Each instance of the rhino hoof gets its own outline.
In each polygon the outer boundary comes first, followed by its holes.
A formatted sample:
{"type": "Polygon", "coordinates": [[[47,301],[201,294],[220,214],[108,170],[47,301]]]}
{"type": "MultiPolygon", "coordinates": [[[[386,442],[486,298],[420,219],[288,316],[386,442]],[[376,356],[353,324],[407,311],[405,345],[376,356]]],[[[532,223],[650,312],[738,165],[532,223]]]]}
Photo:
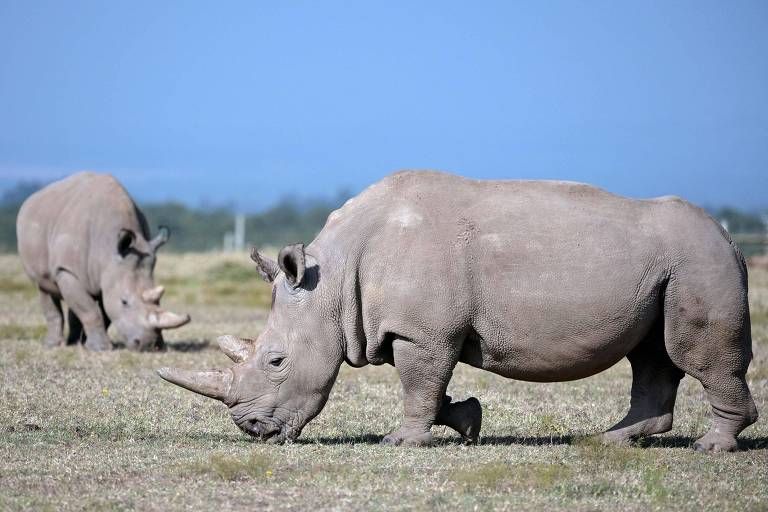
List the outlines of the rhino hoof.
{"type": "Polygon", "coordinates": [[[63,337],[45,337],[43,341],[43,345],[48,348],[51,348],[65,345],[65,341],[63,337]]]}
{"type": "Polygon", "coordinates": [[[633,440],[632,437],[621,431],[608,431],[600,434],[589,436],[587,439],[596,443],[608,446],[610,445],[617,446],[630,446],[633,440]]]}
{"type": "Polygon", "coordinates": [[[111,341],[107,338],[93,337],[89,337],[86,339],[85,346],[89,351],[110,351],[113,347],[111,341]]]}
{"type": "Polygon", "coordinates": [[[477,444],[482,424],[482,406],[477,398],[471,397],[461,402],[451,403],[451,397],[445,395],[443,403],[435,424],[448,426],[460,434],[465,445],[477,444]]]}
{"type": "Polygon", "coordinates": [[[694,450],[698,452],[708,453],[721,452],[733,452],[738,450],[738,444],[735,438],[731,436],[717,435],[708,434],[695,442],[693,446],[694,450]]]}
{"type": "Polygon", "coordinates": [[[467,427],[462,434],[465,445],[473,445],[478,443],[480,430],[482,425],[482,407],[478,399],[474,397],[471,397],[463,402],[465,408],[464,415],[465,413],[468,421],[467,427]]]}
{"type": "Polygon", "coordinates": [[[387,435],[382,439],[381,444],[396,446],[421,447],[431,446],[432,442],[432,436],[431,432],[416,432],[400,429],[387,435]]]}

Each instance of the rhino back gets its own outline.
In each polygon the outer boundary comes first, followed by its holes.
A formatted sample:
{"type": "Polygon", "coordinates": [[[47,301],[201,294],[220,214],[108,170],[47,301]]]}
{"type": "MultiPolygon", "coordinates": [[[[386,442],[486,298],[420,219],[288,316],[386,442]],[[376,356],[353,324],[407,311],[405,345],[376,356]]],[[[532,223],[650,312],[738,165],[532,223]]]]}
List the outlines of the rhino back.
{"type": "Polygon", "coordinates": [[[49,185],[29,197],[21,207],[17,220],[17,232],[19,252],[26,272],[32,279],[45,289],[56,292],[54,279],[58,269],[65,269],[77,276],[91,293],[98,294],[101,274],[106,263],[114,255],[118,234],[121,229],[129,229],[136,233],[136,247],[144,247],[149,234],[146,221],[126,191],[112,176],[87,172],[79,173],[49,185]]]}
{"type": "Polygon", "coordinates": [[[612,365],[648,332],[659,314],[660,289],[673,266],[704,237],[723,240],[716,227],[683,201],[630,200],[581,183],[542,181],[476,181],[436,172],[406,172],[393,175],[369,188],[333,214],[314,243],[317,252],[335,254],[333,261],[358,278],[361,329],[369,349],[392,331],[407,337],[475,341],[475,353],[467,342],[465,361],[516,378],[548,381],[550,374],[559,380],[589,375],[612,365]],[[522,374],[512,365],[493,367],[492,358],[531,360],[522,374]]]}

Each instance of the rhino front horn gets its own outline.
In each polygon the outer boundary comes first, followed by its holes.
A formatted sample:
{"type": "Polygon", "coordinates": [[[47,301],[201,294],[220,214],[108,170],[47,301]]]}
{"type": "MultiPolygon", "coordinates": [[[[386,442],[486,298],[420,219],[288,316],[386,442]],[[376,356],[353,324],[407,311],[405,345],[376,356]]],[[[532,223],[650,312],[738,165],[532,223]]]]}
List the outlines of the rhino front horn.
{"type": "Polygon", "coordinates": [[[243,339],[229,335],[225,335],[217,338],[217,341],[220,348],[231,360],[237,363],[241,363],[247,359],[252,354],[254,346],[253,341],[248,339],[243,339]]]}
{"type": "Polygon", "coordinates": [[[199,394],[222,401],[226,399],[229,394],[233,378],[233,373],[229,370],[218,370],[190,371],[168,367],[157,369],[157,374],[165,380],[179,386],[199,394]]]}
{"type": "Polygon", "coordinates": [[[150,313],[149,318],[149,322],[152,327],[159,329],[171,329],[181,327],[190,321],[190,316],[187,314],[181,315],[168,311],[159,311],[150,313]]]}

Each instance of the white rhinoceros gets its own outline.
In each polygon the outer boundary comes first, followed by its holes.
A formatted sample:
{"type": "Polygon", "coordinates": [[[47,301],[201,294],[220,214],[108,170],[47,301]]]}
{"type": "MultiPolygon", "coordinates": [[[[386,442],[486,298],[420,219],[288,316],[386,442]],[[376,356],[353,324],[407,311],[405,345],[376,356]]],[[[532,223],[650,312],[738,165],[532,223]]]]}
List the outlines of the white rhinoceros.
{"type": "Polygon", "coordinates": [[[629,414],[602,436],[612,442],[669,431],[679,381],[686,372],[703,384],[714,412],[712,429],[694,444],[700,450],[734,450],[738,433],[757,419],[757,412],[744,377],[752,356],[745,262],[726,232],[702,210],[674,196],[642,201],[627,199],[584,184],[552,181],[478,181],[436,172],[400,172],[376,183],[330,215],[324,228],[306,250],[301,244],[283,248],[276,263],[254,252],[260,274],[273,284],[273,301],[266,327],[255,342],[229,336],[220,338],[220,346],[237,364],[228,369],[196,372],[165,368],[158,371],[165,380],[226,403],[236,424],[247,433],[274,441],[295,439],[326,402],[340,365],[394,364],[403,385],[405,417],[401,427],[384,437],[383,443],[428,446],[433,424],[449,425],[471,442],[477,439],[481,418],[480,404],[474,399],[454,404],[444,393],[458,361],[513,379],[546,382],[580,379],[601,372],[627,356],[634,372],[629,414]]]}
{"type": "Polygon", "coordinates": [[[25,271],[37,287],[48,328],[44,343],[50,346],[64,344],[62,298],[69,309],[69,342],[77,342],[85,330],[86,339],[85,346],[92,350],[108,350],[113,347],[105,329],[113,322],[129,348],[140,350],[163,348],[161,329],[180,327],[189,321],[189,315],[180,315],[160,309],[159,302],[164,290],[162,286],[154,286],[153,274],[157,249],[167,241],[170,232],[165,228],[153,239],[149,239],[149,228],[143,215],[126,191],[111,175],[79,173],[62,180],[52,183],[28,198],[21,207],[17,219],[18,249],[25,271]]]}

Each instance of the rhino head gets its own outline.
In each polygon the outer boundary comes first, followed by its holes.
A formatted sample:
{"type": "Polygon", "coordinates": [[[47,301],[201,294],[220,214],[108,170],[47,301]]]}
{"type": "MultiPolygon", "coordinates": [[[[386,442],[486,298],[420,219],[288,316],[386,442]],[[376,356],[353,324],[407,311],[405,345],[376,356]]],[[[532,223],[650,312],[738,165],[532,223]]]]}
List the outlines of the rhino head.
{"type": "Polygon", "coordinates": [[[334,322],[329,321],[327,308],[330,290],[318,285],[321,277],[316,259],[305,253],[303,245],[292,245],[280,250],[277,263],[261,255],[254,249],[251,256],[261,277],[272,284],[272,307],[264,330],[256,340],[241,339],[233,336],[218,337],[219,348],[235,363],[231,368],[200,371],[191,371],[169,368],[158,369],[158,373],[163,379],[192,391],[225,402],[236,425],[248,434],[269,442],[291,441],[298,437],[305,425],[321,411],[326,402],[344,357],[340,344],[332,342],[339,337],[334,331],[334,322]]]}
{"type": "Polygon", "coordinates": [[[108,317],[125,340],[127,348],[135,350],[162,349],[164,345],[161,330],[180,327],[190,321],[189,315],[181,315],[161,309],[159,304],[164,291],[163,286],[155,286],[153,276],[157,250],[168,240],[170,232],[167,227],[161,227],[159,234],[149,242],[136,237],[132,231],[124,229],[119,232],[116,250],[103,274],[101,283],[103,307],[108,317]]]}

